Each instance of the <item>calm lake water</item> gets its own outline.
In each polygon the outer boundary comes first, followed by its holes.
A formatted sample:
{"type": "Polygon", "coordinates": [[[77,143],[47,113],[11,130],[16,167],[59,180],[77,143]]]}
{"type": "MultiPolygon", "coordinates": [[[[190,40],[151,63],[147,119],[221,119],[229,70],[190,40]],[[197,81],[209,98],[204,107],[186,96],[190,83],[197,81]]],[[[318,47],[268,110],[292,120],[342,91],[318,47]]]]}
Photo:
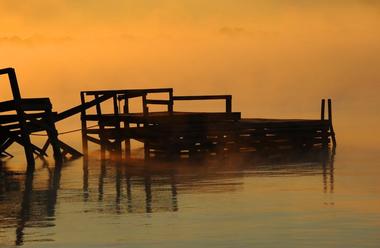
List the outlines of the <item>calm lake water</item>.
{"type": "Polygon", "coordinates": [[[232,156],[228,158],[217,158],[206,161],[178,162],[157,161],[145,162],[138,160],[120,162],[110,159],[101,161],[96,154],[90,156],[88,160],[81,159],[67,163],[61,167],[54,167],[54,163],[39,161],[35,173],[28,175],[18,173],[12,169],[12,160],[4,162],[3,166],[9,175],[0,177],[0,247],[10,247],[20,245],[27,247],[379,247],[380,237],[380,157],[376,151],[361,150],[340,146],[335,155],[317,152],[305,155],[295,154],[269,155],[265,158],[232,156]]]}

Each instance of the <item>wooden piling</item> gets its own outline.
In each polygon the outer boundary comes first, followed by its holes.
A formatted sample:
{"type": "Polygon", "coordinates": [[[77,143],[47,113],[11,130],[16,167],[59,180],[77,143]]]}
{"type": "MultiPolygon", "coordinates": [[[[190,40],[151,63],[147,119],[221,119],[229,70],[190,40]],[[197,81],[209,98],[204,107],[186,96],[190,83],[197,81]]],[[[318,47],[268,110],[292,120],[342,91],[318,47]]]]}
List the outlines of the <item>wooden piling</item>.
{"type": "Polygon", "coordinates": [[[337,146],[335,135],[335,134],[332,121],[332,103],[331,99],[328,99],[328,117],[330,129],[330,134],[334,148],[335,147],[337,146]]]}
{"type": "MultiPolygon", "coordinates": [[[[114,140],[114,148],[117,153],[121,155],[121,145],[122,147],[121,140],[121,136],[122,136],[121,132],[121,128],[120,121],[116,121],[115,124],[115,128],[119,134],[114,140]]],[[[119,116],[119,110],[118,106],[117,97],[115,94],[112,99],[113,99],[113,108],[115,117],[119,116]]]]}
{"type": "Polygon", "coordinates": [[[51,110],[51,105],[50,108],[46,110],[47,122],[47,128],[48,138],[53,148],[53,152],[55,160],[58,163],[62,163],[63,161],[62,153],[61,152],[61,147],[58,138],[58,133],[55,126],[53,119],[52,111],[51,110]]]}
{"type": "MultiPolygon", "coordinates": [[[[82,143],[82,147],[84,155],[87,156],[88,154],[88,148],[87,129],[87,122],[85,118],[86,114],[86,110],[87,109],[83,108],[81,110],[81,129],[82,143]]],[[[81,105],[83,105],[87,102],[85,100],[85,96],[84,92],[80,92],[81,105]]]]}
{"type": "MultiPolygon", "coordinates": [[[[131,142],[129,138],[126,138],[124,142],[125,146],[125,157],[128,158],[130,157],[131,153],[131,142]]],[[[128,95],[124,95],[123,97],[124,101],[123,114],[128,114],[129,112],[129,100],[127,96],[128,95]]],[[[130,126],[129,122],[128,121],[124,121],[124,128],[128,129],[130,126]]]]}
{"type": "Polygon", "coordinates": [[[9,79],[13,96],[14,100],[14,105],[19,121],[21,133],[21,139],[23,140],[24,146],[24,150],[28,166],[28,168],[34,168],[35,164],[31,142],[28,129],[27,127],[26,118],[24,114],[24,110],[22,108],[21,96],[15,71],[13,68],[7,68],[5,72],[8,74],[9,79]]]}
{"type": "Polygon", "coordinates": [[[321,102],[321,120],[325,120],[325,99],[322,99],[321,102]]]}

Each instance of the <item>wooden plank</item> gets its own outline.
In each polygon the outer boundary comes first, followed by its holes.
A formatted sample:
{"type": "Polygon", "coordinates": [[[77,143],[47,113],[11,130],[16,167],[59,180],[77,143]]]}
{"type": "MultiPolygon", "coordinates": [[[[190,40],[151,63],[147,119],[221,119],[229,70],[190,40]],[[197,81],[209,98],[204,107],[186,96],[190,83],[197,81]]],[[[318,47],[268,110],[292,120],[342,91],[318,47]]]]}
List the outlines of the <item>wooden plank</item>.
{"type": "Polygon", "coordinates": [[[146,104],[150,104],[161,105],[168,105],[170,104],[170,100],[164,100],[150,99],[146,99],[146,104]]]}
{"type": "Polygon", "coordinates": [[[50,100],[47,98],[25,98],[17,100],[12,100],[0,102],[0,112],[4,112],[9,111],[16,110],[16,108],[19,108],[24,111],[42,110],[49,109],[51,106],[50,100]]]}
{"type": "Polygon", "coordinates": [[[112,95],[104,95],[90,101],[74,107],[60,113],[55,117],[55,122],[65,119],[78,113],[81,113],[82,111],[92,107],[113,97],[112,95]]]}
{"type": "Polygon", "coordinates": [[[116,90],[104,90],[86,91],[81,91],[87,95],[108,94],[126,94],[126,95],[130,94],[134,94],[157,93],[164,93],[173,91],[173,88],[152,88],[150,89],[134,89],[116,90]]]}
{"type": "MultiPolygon", "coordinates": [[[[4,114],[0,115],[0,124],[10,123],[14,122],[18,122],[18,116],[15,114],[4,114]]],[[[26,113],[25,116],[28,119],[36,119],[41,118],[45,116],[45,113],[41,112],[43,113],[26,113]]]]}
{"type": "Polygon", "coordinates": [[[78,158],[84,155],[78,151],[65,143],[63,141],[59,140],[58,139],[59,145],[65,152],[70,153],[73,157],[74,158],[78,158]]]}
{"type": "Polygon", "coordinates": [[[146,122],[151,123],[176,123],[194,121],[192,122],[203,121],[210,121],[233,120],[239,120],[241,115],[239,112],[234,112],[230,113],[220,112],[209,113],[191,112],[185,113],[187,112],[173,112],[172,114],[168,112],[159,112],[160,114],[156,115],[155,112],[151,112],[145,116],[141,114],[121,114],[117,116],[112,114],[92,115],[87,115],[83,118],[86,120],[101,121],[127,121],[131,123],[142,123],[146,122]]]}
{"type": "Polygon", "coordinates": [[[188,100],[225,100],[232,97],[231,95],[198,95],[194,96],[173,96],[173,100],[175,101],[188,100]]]}

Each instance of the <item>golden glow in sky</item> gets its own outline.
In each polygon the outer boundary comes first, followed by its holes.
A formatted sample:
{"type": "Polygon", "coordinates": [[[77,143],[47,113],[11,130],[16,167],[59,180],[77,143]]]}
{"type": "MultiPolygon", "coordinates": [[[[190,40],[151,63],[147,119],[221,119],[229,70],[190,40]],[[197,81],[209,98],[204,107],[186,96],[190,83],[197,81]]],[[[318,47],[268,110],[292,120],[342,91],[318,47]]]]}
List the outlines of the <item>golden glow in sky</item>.
{"type": "MultiPolygon", "coordinates": [[[[95,1],[82,0],[20,1],[0,0],[0,67],[16,67],[23,96],[50,96],[56,109],[60,111],[79,103],[79,90],[114,88],[174,87],[179,94],[193,94],[230,93],[234,95],[234,109],[242,111],[244,116],[301,117],[318,117],[319,100],[323,97],[333,97],[338,131],[361,126],[353,118],[367,119],[368,128],[378,126],[377,108],[380,104],[377,96],[380,85],[380,4],[376,1],[343,0],[329,1],[219,0],[215,1],[187,0],[178,1],[166,0],[153,0],[125,1],[121,0],[95,1]]],[[[0,97],[4,98],[8,89],[6,80],[1,78],[0,97]]],[[[369,132],[368,137],[380,136],[369,132]]]]}

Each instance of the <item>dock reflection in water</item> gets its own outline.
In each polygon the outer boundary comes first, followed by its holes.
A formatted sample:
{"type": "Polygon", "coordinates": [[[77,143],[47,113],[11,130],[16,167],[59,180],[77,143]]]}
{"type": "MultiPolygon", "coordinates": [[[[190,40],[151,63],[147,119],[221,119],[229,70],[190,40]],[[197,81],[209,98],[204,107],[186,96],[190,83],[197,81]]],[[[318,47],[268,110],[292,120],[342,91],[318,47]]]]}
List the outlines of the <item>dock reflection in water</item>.
{"type": "MultiPolygon", "coordinates": [[[[320,190],[327,194],[334,193],[334,176],[333,155],[327,151],[323,152],[319,151],[306,154],[279,154],[264,158],[258,157],[234,157],[204,161],[155,161],[133,160],[126,161],[102,160],[95,158],[89,158],[54,167],[45,162],[33,172],[19,173],[7,171],[7,165],[3,163],[0,185],[0,244],[9,245],[44,245],[53,243],[66,235],[59,230],[68,230],[71,216],[83,216],[88,215],[97,218],[105,218],[107,223],[103,226],[91,226],[91,223],[80,223],[87,228],[80,231],[90,233],[96,229],[112,229],[114,225],[119,226],[124,223],[118,220],[116,216],[137,214],[141,218],[146,218],[157,213],[181,212],[181,206],[180,195],[185,200],[184,207],[187,212],[198,205],[203,205],[196,196],[192,201],[190,197],[205,194],[213,196],[222,195],[242,191],[245,187],[244,183],[246,178],[265,177],[263,178],[315,176],[320,177],[320,190]]],[[[243,207],[238,205],[234,208],[243,207]]]]}

